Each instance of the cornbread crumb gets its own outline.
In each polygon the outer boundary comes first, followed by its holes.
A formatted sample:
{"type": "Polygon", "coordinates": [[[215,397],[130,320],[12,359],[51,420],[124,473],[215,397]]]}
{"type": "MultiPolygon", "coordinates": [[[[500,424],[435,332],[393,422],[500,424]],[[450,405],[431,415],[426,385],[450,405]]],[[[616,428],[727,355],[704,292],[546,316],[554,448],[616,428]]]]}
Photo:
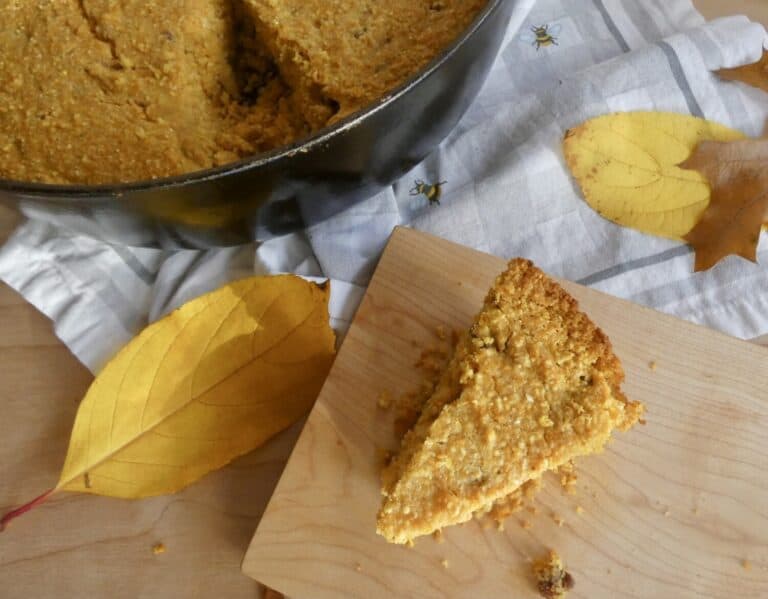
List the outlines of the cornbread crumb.
{"type": "Polygon", "coordinates": [[[358,572],[362,572],[362,566],[358,561],[355,565],[355,571],[358,572]]]}
{"type": "Polygon", "coordinates": [[[162,543],[157,543],[152,547],[152,551],[154,555],[158,555],[162,554],[166,552],[166,546],[162,543]]]}
{"type": "Polygon", "coordinates": [[[530,521],[526,519],[524,519],[520,521],[520,526],[525,530],[529,530],[533,527],[530,521]]]}
{"type": "Polygon", "coordinates": [[[387,391],[383,391],[379,393],[377,399],[377,403],[378,407],[385,410],[389,409],[392,405],[393,401],[391,394],[387,391]]]}
{"type": "Polygon", "coordinates": [[[416,366],[428,374],[432,375],[426,382],[429,386],[429,391],[431,391],[435,383],[444,369],[448,358],[448,352],[443,349],[434,347],[423,350],[414,366],[416,366]]]}
{"type": "MultiPolygon", "coordinates": [[[[541,478],[535,478],[525,483],[508,495],[497,500],[493,503],[488,511],[488,516],[498,523],[503,521],[512,514],[522,509],[526,500],[531,500],[539,489],[541,485],[541,478]]],[[[475,515],[479,514],[476,511],[475,515]]]]}
{"type": "Polygon", "coordinates": [[[443,543],[445,539],[443,533],[441,529],[437,529],[433,534],[433,536],[434,540],[438,543],[443,543]]]}
{"type": "Polygon", "coordinates": [[[578,479],[578,475],[573,461],[570,461],[558,467],[557,472],[560,476],[560,483],[565,492],[572,495],[576,493],[576,483],[578,479]]]}
{"type": "Polygon", "coordinates": [[[752,565],[750,561],[746,559],[745,559],[743,560],[742,561],[742,566],[745,571],[749,571],[752,569],[752,565]]]}
{"type": "MultiPolygon", "coordinates": [[[[519,509],[517,492],[524,483],[539,478],[544,471],[557,469],[579,456],[602,450],[614,428],[625,431],[638,421],[643,409],[640,403],[628,401],[619,388],[624,374],[607,338],[578,308],[574,299],[527,260],[512,260],[507,270],[498,277],[468,333],[463,335],[413,428],[404,436],[399,453],[382,472],[382,492],[385,497],[377,521],[377,531],[391,542],[402,543],[448,525],[468,521],[477,512],[489,511],[496,502],[519,509]]],[[[572,478],[566,466],[566,478],[572,478]]]]}
{"type": "Polygon", "coordinates": [[[556,513],[553,513],[552,516],[553,521],[557,524],[558,527],[562,527],[565,522],[564,518],[560,515],[556,513]]]}
{"type": "Polygon", "coordinates": [[[537,588],[540,595],[546,599],[560,599],[564,598],[568,591],[574,587],[575,582],[571,574],[566,571],[561,559],[554,550],[550,550],[547,554],[541,558],[533,562],[532,568],[537,584],[537,588]]]}
{"type": "Polygon", "coordinates": [[[672,512],[668,509],[666,509],[663,513],[663,514],[665,517],[669,517],[671,513],[672,512]]]}
{"type": "Polygon", "coordinates": [[[580,515],[584,513],[584,508],[580,505],[576,505],[575,508],[576,513],[580,515]]]}
{"type": "Polygon", "coordinates": [[[535,516],[536,515],[540,512],[539,511],[538,507],[534,505],[531,505],[526,508],[528,512],[535,516]]]}
{"type": "Polygon", "coordinates": [[[449,565],[449,561],[446,559],[442,559],[441,562],[441,564],[444,569],[448,569],[449,565]]]}
{"type": "Polygon", "coordinates": [[[651,371],[655,371],[657,369],[657,365],[656,361],[650,361],[648,365],[648,366],[651,371]]]}

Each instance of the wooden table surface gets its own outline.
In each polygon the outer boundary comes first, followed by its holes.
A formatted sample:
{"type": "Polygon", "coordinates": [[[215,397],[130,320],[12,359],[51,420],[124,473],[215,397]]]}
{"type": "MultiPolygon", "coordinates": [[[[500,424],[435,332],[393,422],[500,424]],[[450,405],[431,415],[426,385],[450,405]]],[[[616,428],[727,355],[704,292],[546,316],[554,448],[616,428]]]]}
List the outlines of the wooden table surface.
{"type": "MultiPolygon", "coordinates": [[[[7,599],[37,597],[203,597],[252,598],[262,595],[261,587],[240,573],[240,562],[298,430],[296,426],[262,448],[177,495],[132,502],[88,496],[64,495],[53,500],[54,510],[43,506],[0,536],[0,595],[7,599]],[[163,542],[167,552],[155,556],[151,547],[163,542]]],[[[93,378],[54,335],[50,321],[4,284],[0,283],[0,403],[4,407],[0,425],[0,512],[29,499],[55,484],[66,450],[69,432],[78,403],[93,378]],[[18,414],[35,414],[34,422],[16,420],[18,414]]],[[[695,5],[708,17],[742,13],[768,24],[768,0],[695,0],[695,5]]],[[[0,205],[0,241],[5,240],[19,220],[15,214],[0,205]]],[[[757,341],[768,346],[768,334],[757,341]]]]}

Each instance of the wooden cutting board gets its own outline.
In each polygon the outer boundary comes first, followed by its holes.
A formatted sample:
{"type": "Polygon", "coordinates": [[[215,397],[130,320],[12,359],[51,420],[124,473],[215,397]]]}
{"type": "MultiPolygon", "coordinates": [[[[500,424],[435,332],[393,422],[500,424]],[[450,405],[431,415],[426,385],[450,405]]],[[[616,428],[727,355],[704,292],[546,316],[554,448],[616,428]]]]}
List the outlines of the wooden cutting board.
{"type": "Polygon", "coordinates": [[[647,405],[647,425],[616,436],[605,453],[580,460],[576,495],[565,495],[554,478],[547,480],[537,499],[538,514],[523,512],[508,519],[503,533],[474,522],[444,530],[444,543],[423,537],[412,549],[388,544],[374,532],[379,496],[380,448],[393,447],[392,415],[376,406],[382,390],[395,396],[416,388],[422,378],[415,364],[423,348],[434,345],[436,326],[466,328],[496,274],[504,268],[504,261],[409,229],[395,230],[327,380],[257,530],[243,564],[245,573],[295,599],[330,597],[472,597],[538,597],[529,573],[529,559],[553,546],[564,558],[577,583],[569,598],[626,597],[768,597],[768,350],[573,284],[564,284],[585,310],[609,335],[626,369],[626,393],[647,405]]]}

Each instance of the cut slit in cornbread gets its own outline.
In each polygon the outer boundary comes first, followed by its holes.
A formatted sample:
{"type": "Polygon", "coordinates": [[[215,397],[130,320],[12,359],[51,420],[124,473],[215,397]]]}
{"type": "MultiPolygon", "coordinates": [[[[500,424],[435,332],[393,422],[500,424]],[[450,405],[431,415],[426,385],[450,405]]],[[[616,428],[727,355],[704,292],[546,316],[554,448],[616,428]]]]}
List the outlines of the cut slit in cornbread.
{"type": "Polygon", "coordinates": [[[319,127],[345,116],[383,96],[420,69],[472,22],[488,0],[387,0],[336,0],[332,2],[309,2],[305,0],[244,0],[244,4],[250,12],[260,37],[268,46],[281,74],[291,88],[303,114],[313,126],[319,127]]]}
{"type": "Polygon", "coordinates": [[[377,531],[390,542],[405,543],[448,525],[469,521],[474,513],[489,511],[495,502],[505,502],[525,484],[577,457],[602,450],[614,428],[626,430],[636,423],[643,410],[641,403],[628,401],[619,388],[624,374],[606,336],[579,310],[575,300],[529,261],[517,259],[497,278],[469,332],[460,339],[453,356],[415,426],[404,437],[400,451],[382,473],[383,504],[378,516],[377,531]]]}

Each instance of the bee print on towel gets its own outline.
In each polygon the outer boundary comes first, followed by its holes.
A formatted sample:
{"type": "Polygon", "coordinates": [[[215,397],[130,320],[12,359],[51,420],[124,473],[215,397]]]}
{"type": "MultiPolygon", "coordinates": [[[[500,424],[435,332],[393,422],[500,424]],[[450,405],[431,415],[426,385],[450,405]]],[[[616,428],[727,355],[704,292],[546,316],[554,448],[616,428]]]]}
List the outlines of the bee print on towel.
{"type": "Polygon", "coordinates": [[[420,179],[418,179],[414,182],[414,186],[410,190],[410,195],[413,196],[423,195],[428,201],[430,205],[434,204],[439,206],[440,202],[440,197],[442,193],[442,187],[447,181],[442,181],[435,183],[427,183],[420,179]]]}
{"type": "Polygon", "coordinates": [[[552,25],[544,24],[537,26],[531,26],[529,30],[522,33],[519,39],[524,43],[529,43],[536,47],[537,52],[543,46],[558,45],[556,36],[560,33],[562,26],[556,23],[552,25]]]}

